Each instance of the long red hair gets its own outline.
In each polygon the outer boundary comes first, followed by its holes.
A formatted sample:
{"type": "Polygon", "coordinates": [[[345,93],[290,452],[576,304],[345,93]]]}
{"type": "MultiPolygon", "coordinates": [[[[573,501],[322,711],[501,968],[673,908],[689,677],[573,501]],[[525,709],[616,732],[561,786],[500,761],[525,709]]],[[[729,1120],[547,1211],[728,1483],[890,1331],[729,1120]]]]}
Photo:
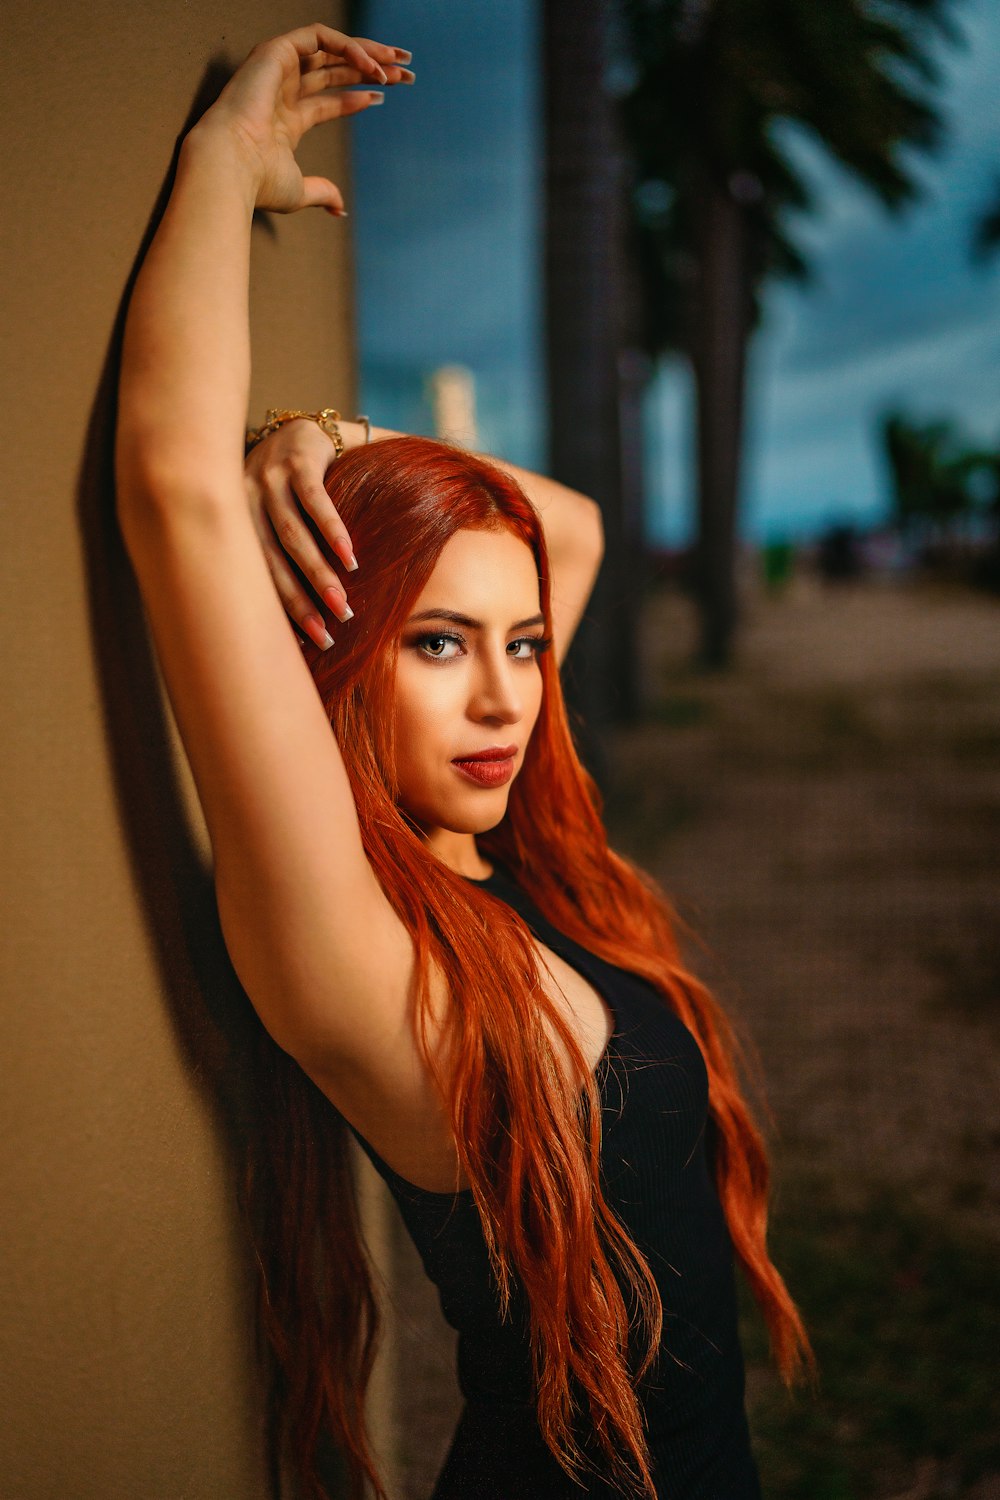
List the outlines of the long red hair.
{"type": "MultiPolygon", "coordinates": [[[[399,634],[446,541],[460,529],[506,528],[525,541],[536,557],[543,613],[551,622],[548,560],[538,514],[510,475],[462,450],[424,438],[402,437],[353,449],[334,465],[326,486],[363,559],[350,587],[357,616],[328,653],[309,648],[311,668],[350,777],[366,854],[415,946],[417,1036],[450,1114],[461,1167],[473,1191],[502,1300],[518,1281],[527,1295],[538,1419],[546,1442],[566,1471],[579,1479],[589,1467],[580,1447],[581,1425],[591,1430],[624,1494],[654,1494],[635,1380],[657,1351],[662,1329],[661,1301],[645,1260],[603,1198],[599,1178],[601,1108],[596,1084],[566,1024],[544,994],[527,926],[506,904],[449,870],[427,847],[395,798],[392,687],[399,634]],[[419,1022],[427,1019],[430,965],[444,973],[453,1002],[433,1055],[419,1022]],[[574,1076],[558,1063],[553,1034],[571,1057],[574,1076]]],[[[712,996],[680,963],[674,913],[654,880],[608,847],[598,789],[576,753],[553,656],[541,655],[542,707],[502,823],[477,840],[486,856],[499,858],[556,927],[606,960],[647,978],[697,1039],[707,1066],[716,1139],[715,1178],[736,1254],[769,1326],[777,1364],[788,1383],[812,1357],[801,1320],[766,1247],[768,1168],[763,1143],[740,1091],[735,1034],[712,996]]],[[[359,1494],[365,1475],[384,1498],[365,1433],[363,1403],[374,1352],[378,1313],[360,1235],[343,1119],[288,1057],[262,1038],[261,1075],[269,1097],[250,1156],[246,1200],[260,1269],[260,1316],[275,1356],[277,1427],[311,1498],[326,1494],[316,1468],[316,1448],[325,1429],[346,1457],[359,1494]]]]}

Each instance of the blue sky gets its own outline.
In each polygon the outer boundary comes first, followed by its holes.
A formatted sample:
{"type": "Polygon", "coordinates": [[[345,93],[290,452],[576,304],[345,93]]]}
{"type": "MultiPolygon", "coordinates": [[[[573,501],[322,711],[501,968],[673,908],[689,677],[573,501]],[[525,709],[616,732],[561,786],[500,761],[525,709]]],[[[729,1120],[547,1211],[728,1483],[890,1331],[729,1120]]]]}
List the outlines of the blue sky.
{"type": "Polygon", "coordinates": [[[354,129],[354,194],[362,395],[374,419],[390,426],[426,427],[429,414],[421,398],[422,379],[438,365],[466,364],[475,374],[483,447],[531,467],[543,463],[544,427],[538,341],[541,312],[539,276],[539,89],[535,6],[528,0],[409,0],[369,0],[364,17],[365,34],[411,48],[417,85],[388,91],[385,105],[356,122],[354,129]]]}
{"type": "MultiPolygon", "coordinates": [[[[1000,6],[993,0],[967,0],[956,9],[967,44],[940,53],[948,85],[943,98],[951,129],[942,155],[919,168],[927,195],[901,219],[892,219],[805,138],[790,142],[822,205],[822,214],[799,227],[816,272],[809,289],[777,286],[768,293],[764,325],[754,347],[743,514],[747,535],[811,534],[833,517],[875,521],[887,510],[887,490],[874,430],[878,412],[895,403],[920,416],[950,415],[979,440],[1000,442],[1000,260],[986,270],[970,264],[969,228],[1000,171],[1000,6]]],[[[439,364],[461,362],[476,374],[483,446],[531,467],[545,463],[539,339],[540,110],[536,5],[530,0],[370,0],[364,22],[367,33],[412,48],[418,81],[413,89],[390,91],[384,108],[358,121],[354,128],[356,230],[363,397],[377,422],[427,430],[422,381],[439,364]]],[[[690,532],[691,495],[689,390],[681,367],[667,365],[649,395],[646,424],[650,535],[663,542],[681,542],[690,532]]]]}

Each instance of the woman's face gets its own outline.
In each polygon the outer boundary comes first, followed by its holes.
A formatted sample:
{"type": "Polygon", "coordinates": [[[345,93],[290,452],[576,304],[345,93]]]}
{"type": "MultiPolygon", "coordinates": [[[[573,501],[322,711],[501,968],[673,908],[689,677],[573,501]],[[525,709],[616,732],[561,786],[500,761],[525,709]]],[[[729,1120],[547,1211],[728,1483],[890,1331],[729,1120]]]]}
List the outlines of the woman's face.
{"type": "Polygon", "coordinates": [[[401,633],[394,699],[399,802],[439,851],[449,844],[449,835],[481,833],[497,825],[505,814],[510,787],[518,772],[541,706],[542,680],[538,657],[546,642],[535,561],[531,548],[509,531],[462,530],[447,542],[401,633]],[[491,759],[469,760],[490,751],[491,759]]]}

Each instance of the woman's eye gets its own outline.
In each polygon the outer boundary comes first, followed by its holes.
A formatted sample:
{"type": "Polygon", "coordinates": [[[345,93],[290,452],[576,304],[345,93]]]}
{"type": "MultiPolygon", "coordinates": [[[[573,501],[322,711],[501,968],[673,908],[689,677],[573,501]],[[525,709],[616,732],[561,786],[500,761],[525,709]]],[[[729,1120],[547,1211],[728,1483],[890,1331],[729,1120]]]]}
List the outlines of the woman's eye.
{"type": "Polygon", "coordinates": [[[548,637],[524,637],[510,643],[507,651],[518,660],[529,660],[540,655],[551,643],[548,637]]]}
{"type": "Polygon", "coordinates": [[[457,652],[446,649],[450,647],[460,647],[461,643],[456,637],[448,635],[430,635],[420,639],[416,644],[425,654],[436,659],[452,659],[457,652]]]}

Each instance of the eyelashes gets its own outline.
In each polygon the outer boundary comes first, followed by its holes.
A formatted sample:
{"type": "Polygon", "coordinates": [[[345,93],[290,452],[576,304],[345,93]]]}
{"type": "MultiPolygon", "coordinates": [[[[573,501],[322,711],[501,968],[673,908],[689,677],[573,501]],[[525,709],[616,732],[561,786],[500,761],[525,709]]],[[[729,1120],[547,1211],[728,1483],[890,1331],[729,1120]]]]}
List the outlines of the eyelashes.
{"type": "MultiPolygon", "coordinates": [[[[467,643],[465,637],[457,633],[436,631],[427,633],[414,639],[410,645],[428,660],[447,661],[456,659],[458,652],[447,654],[426,649],[429,644],[452,643],[464,649],[467,643]]],[[[513,660],[524,661],[535,660],[552,646],[552,638],[545,636],[522,636],[508,643],[508,654],[513,660]],[[529,654],[525,656],[511,654],[510,647],[529,647],[529,654]]]]}

